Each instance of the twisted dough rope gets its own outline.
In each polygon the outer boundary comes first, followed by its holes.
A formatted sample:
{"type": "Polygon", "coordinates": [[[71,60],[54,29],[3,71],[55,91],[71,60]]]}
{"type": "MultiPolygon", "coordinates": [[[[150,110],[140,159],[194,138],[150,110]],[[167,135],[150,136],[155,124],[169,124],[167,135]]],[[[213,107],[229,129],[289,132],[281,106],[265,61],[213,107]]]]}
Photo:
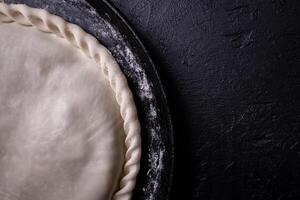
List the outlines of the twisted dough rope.
{"type": "Polygon", "coordinates": [[[128,86],[127,81],[114,58],[107,49],[103,46],[92,36],[83,31],[79,26],[68,23],[59,17],[51,14],[44,10],[40,9],[31,8],[25,5],[19,5],[13,4],[9,5],[1,2],[3,0],[0,0],[0,22],[7,23],[15,22],[25,26],[32,26],[43,32],[52,33],[59,37],[64,38],[77,48],[83,51],[85,55],[94,60],[100,67],[105,77],[109,82],[111,87],[115,93],[116,99],[120,107],[121,116],[124,120],[125,142],[126,149],[125,162],[123,169],[123,177],[121,178],[118,191],[113,196],[113,200],[127,200],[131,199],[132,193],[136,183],[136,179],[140,166],[141,149],[140,128],[140,124],[137,115],[137,113],[132,94],[128,86]]]}

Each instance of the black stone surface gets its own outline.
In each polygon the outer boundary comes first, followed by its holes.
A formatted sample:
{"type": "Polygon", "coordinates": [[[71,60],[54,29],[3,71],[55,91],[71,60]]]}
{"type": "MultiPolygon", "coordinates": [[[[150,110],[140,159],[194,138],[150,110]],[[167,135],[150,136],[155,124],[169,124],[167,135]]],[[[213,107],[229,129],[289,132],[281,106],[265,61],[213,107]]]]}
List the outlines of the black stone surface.
{"type": "Polygon", "coordinates": [[[203,199],[218,200],[273,200],[300,199],[300,32],[300,0],[128,0],[112,0],[113,4],[121,11],[137,31],[152,56],[158,68],[170,102],[175,128],[175,171],[171,199],[199,200],[203,199]]]}
{"type": "Polygon", "coordinates": [[[98,0],[25,0],[3,0],[7,3],[14,3],[25,4],[31,7],[40,8],[47,10],[51,13],[62,17],[67,21],[78,25],[86,31],[94,36],[104,45],[108,48],[116,59],[127,78],[130,87],[134,95],[142,128],[142,152],[141,169],[138,176],[137,185],[134,191],[133,199],[151,200],[168,199],[173,167],[173,130],[168,107],[165,95],[154,65],[144,47],[135,34],[127,24],[107,2],[98,0]]]}

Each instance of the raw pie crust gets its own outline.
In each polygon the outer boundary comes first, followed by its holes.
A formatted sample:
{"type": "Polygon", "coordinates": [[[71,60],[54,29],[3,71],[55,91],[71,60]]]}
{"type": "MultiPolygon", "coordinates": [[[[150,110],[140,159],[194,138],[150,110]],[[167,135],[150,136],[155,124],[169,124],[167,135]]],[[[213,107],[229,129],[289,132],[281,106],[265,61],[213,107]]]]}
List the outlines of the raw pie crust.
{"type": "Polygon", "coordinates": [[[140,127],[133,98],[127,82],[118,65],[107,49],[102,46],[95,38],[83,31],[80,27],[66,22],[61,18],[50,14],[45,10],[30,8],[24,5],[10,5],[0,2],[0,199],[17,200],[129,200],[136,181],[141,153],[140,127]]]}

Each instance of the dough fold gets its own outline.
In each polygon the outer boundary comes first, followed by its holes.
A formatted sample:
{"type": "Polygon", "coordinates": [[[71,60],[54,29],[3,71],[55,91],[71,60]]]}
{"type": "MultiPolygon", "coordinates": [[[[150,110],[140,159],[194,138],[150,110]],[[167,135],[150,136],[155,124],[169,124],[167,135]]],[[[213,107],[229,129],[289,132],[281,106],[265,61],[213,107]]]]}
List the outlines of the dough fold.
{"type": "Polygon", "coordinates": [[[55,200],[59,199],[86,200],[110,199],[123,200],[130,199],[136,181],[141,153],[140,128],[133,99],[125,78],[111,54],[91,36],[86,33],[80,28],[42,10],[30,8],[24,5],[8,5],[0,2],[0,137],[0,198],[31,200],[55,200]]]}

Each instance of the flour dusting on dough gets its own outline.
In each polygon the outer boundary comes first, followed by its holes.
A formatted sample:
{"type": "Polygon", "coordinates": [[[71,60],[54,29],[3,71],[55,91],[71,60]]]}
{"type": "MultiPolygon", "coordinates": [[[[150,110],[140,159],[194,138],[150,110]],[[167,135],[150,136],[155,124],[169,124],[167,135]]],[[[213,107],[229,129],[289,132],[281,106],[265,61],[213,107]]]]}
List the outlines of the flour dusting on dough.
{"type": "Polygon", "coordinates": [[[130,45],[111,23],[100,18],[99,18],[95,9],[91,8],[88,12],[92,15],[95,15],[93,24],[89,24],[85,28],[91,32],[97,33],[102,40],[101,42],[105,44],[105,40],[110,41],[116,41],[114,45],[110,45],[107,41],[108,47],[122,68],[123,71],[127,76],[135,85],[135,93],[142,99],[144,104],[149,108],[145,110],[149,112],[144,114],[148,120],[146,126],[148,129],[148,137],[149,143],[148,152],[143,152],[148,154],[148,160],[147,183],[143,188],[144,194],[147,200],[153,200],[157,198],[157,192],[160,186],[163,168],[164,168],[163,161],[165,160],[166,154],[165,147],[160,134],[161,128],[159,124],[159,110],[157,110],[157,101],[153,95],[153,85],[148,78],[142,62],[137,60],[138,56],[134,54],[130,45]],[[99,24],[106,27],[99,29],[99,24]]]}

